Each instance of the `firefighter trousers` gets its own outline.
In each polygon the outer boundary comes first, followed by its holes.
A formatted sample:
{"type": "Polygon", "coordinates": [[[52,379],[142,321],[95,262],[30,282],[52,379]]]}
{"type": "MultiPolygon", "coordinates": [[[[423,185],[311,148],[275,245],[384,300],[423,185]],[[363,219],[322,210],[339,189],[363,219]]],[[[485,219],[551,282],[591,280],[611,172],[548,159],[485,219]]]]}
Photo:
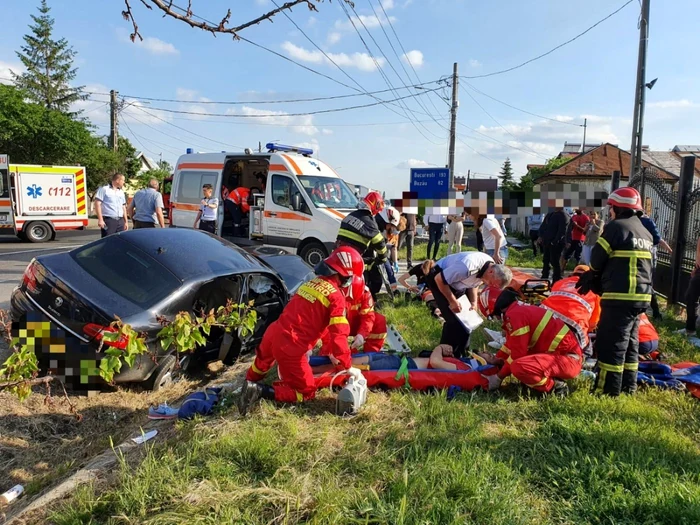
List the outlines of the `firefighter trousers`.
{"type": "Polygon", "coordinates": [[[613,306],[602,303],[600,320],[598,325],[595,349],[598,359],[596,370],[597,378],[594,387],[595,392],[617,397],[622,393],[632,394],[636,392],[637,386],[637,375],[639,359],[639,315],[647,309],[630,306],[613,306]]]}
{"type": "Polygon", "coordinates": [[[568,355],[548,353],[549,354],[531,354],[515,360],[511,365],[511,372],[514,377],[527,386],[537,391],[550,392],[554,386],[554,379],[567,380],[578,376],[581,371],[583,359],[580,354],[572,354],[568,355]]]}

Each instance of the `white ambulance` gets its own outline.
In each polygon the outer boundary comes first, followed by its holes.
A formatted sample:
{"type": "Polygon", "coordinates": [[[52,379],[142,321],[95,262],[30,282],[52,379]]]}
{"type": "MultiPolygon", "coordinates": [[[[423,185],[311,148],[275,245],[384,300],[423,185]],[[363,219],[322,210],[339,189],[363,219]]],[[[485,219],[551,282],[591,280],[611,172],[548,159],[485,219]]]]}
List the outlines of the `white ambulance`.
{"type": "Polygon", "coordinates": [[[178,159],[175,169],[171,193],[171,227],[193,227],[202,199],[203,184],[211,184],[220,202],[216,230],[217,234],[240,246],[258,245],[279,248],[299,255],[313,267],[331,252],[335,244],[340,223],[347,213],[357,209],[358,200],[354,192],[330,166],[312,157],[313,150],[269,143],[266,147],[267,152],[254,153],[247,149],[244,153],[194,153],[190,150],[178,159]],[[243,229],[234,236],[231,208],[233,203],[225,203],[225,196],[240,186],[250,189],[250,210],[242,223],[243,229]]]}
{"type": "Polygon", "coordinates": [[[37,243],[55,239],[56,230],[84,229],[88,224],[85,168],[78,166],[56,166],[18,165],[10,164],[6,155],[0,155],[0,235],[18,235],[21,239],[37,243]]]}

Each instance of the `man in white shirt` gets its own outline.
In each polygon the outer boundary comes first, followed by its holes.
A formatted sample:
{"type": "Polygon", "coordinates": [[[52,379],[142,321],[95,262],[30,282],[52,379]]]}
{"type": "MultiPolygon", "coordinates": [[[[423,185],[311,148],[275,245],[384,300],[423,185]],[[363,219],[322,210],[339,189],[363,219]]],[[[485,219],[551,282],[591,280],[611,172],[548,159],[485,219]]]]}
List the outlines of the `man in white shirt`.
{"type": "Polygon", "coordinates": [[[469,332],[455,314],[460,312],[463,308],[457,299],[466,294],[472,309],[477,310],[477,289],[484,283],[489,286],[495,286],[502,289],[509,285],[512,279],[512,273],[510,269],[502,265],[497,265],[489,255],[479,252],[468,251],[446,256],[438,261],[425,279],[426,284],[430,289],[445,321],[442,332],[440,344],[448,344],[453,347],[455,356],[462,357],[468,348],[469,338],[469,332]]]}
{"type": "Polygon", "coordinates": [[[428,228],[429,240],[427,248],[427,258],[434,260],[436,260],[439,251],[440,243],[445,226],[446,218],[444,215],[426,215],[424,218],[424,225],[428,228]],[[431,255],[431,248],[434,244],[434,250],[432,258],[431,255]]]}
{"type": "Polygon", "coordinates": [[[500,223],[497,219],[491,216],[487,216],[483,221],[481,228],[481,232],[483,237],[484,247],[485,252],[492,257],[495,263],[500,264],[504,264],[508,254],[506,238],[500,223]]]}
{"type": "Polygon", "coordinates": [[[123,189],[125,182],[125,175],[117,173],[113,175],[110,183],[99,188],[96,193],[94,199],[94,207],[98,220],[98,225],[101,230],[101,237],[105,237],[112,234],[128,230],[126,198],[123,189]]]}

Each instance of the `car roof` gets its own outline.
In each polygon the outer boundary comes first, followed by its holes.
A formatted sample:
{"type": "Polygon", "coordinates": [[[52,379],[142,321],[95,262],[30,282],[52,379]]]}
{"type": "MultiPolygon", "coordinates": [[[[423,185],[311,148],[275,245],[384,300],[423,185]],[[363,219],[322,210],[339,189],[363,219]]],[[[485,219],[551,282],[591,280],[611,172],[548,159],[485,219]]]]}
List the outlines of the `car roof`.
{"type": "Polygon", "coordinates": [[[259,271],[270,273],[276,273],[254,256],[245,252],[226,240],[202,231],[183,228],[147,228],[122,232],[116,235],[150,255],[183,281],[193,280],[198,281],[236,273],[259,271]]]}

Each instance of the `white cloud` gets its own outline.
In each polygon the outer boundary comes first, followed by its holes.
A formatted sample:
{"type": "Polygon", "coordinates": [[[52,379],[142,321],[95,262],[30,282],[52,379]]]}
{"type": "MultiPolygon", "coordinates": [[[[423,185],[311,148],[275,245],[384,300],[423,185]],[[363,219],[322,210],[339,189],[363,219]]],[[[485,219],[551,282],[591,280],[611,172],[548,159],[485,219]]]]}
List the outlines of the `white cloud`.
{"type": "Polygon", "coordinates": [[[402,169],[421,168],[428,167],[432,166],[428,162],[421,160],[411,158],[396,165],[396,169],[402,169]]]}
{"type": "MultiPolygon", "coordinates": [[[[155,55],[179,55],[179,50],[174,45],[154,37],[145,37],[142,42],[138,37],[134,40],[133,44],[145,50],[149,53],[155,55]]],[[[121,27],[117,29],[118,38],[123,42],[132,44],[128,31],[124,28],[121,27]]]]}
{"type": "Polygon", "coordinates": [[[325,128],[323,129],[322,130],[322,134],[325,135],[331,135],[335,132],[334,131],[330,129],[325,128]]]}
{"type": "MultiPolygon", "coordinates": [[[[216,105],[203,105],[197,103],[206,102],[210,102],[209,98],[199,96],[197,91],[178,87],[176,90],[176,97],[175,98],[192,103],[180,104],[179,109],[183,111],[187,111],[193,113],[210,113],[215,112],[216,105]]],[[[206,120],[211,117],[204,115],[200,115],[192,114],[187,117],[196,120],[206,120]]]]}
{"type": "Polygon", "coordinates": [[[349,20],[338,20],[334,23],[337,30],[350,31],[354,31],[353,21],[358,30],[361,30],[363,25],[368,29],[378,28],[383,25],[388,25],[389,21],[393,24],[397,19],[391,15],[388,20],[384,16],[367,15],[351,16],[352,22],[349,20]]]}
{"type": "Polygon", "coordinates": [[[267,125],[271,125],[290,128],[294,132],[310,136],[315,135],[319,133],[319,129],[313,125],[313,115],[291,116],[287,113],[283,111],[272,111],[243,106],[240,110],[232,109],[227,110],[227,114],[235,114],[240,113],[251,116],[266,115],[257,117],[245,119],[252,124],[261,123],[267,125]]]}
{"type": "Polygon", "coordinates": [[[469,66],[474,68],[478,68],[482,66],[482,64],[479,60],[475,59],[470,59],[468,62],[469,66]]]}
{"type": "Polygon", "coordinates": [[[696,108],[700,106],[700,104],[694,103],[687,99],[682,99],[678,100],[674,100],[654,102],[647,105],[651,108],[666,109],[696,108]]]}
{"type": "Polygon", "coordinates": [[[24,66],[20,63],[0,61],[0,84],[13,84],[13,79],[12,72],[19,74],[23,73],[25,70],[24,66]]]}
{"type": "MultiPolygon", "coordinates": [[[[355,52],[349,55],[345,53],[327,53],[328,57],[339,66],[353,67],[362,71],[370,72],[377,70],[375,59],[381,68],[385,62],[384,58],[373,58],[366,53],[355,52]]],[[[282,48],[288,55],[297,60],[318,64],[331,63],[320,51],[311,51],[301,47],[297,46],[287,40],[282,44],[282,48]]]]}
{"type": "Polygon", "coordinates": [[[317,24],[318,20],[316,17],[312,16],[308,19],[307,26],[309,27],[313,27],[317,24]]]}
{"type": "Polygon", "coordinates": [[[176,92],[176,96],[178,99],[182,99],[190,101],[196,99],[197,91],[189,89],[177,87],[176,92]]]}
{"type": "Polygon", "coordinates": [[[392,0],[379,0],[384,8],[385,10],[389,10],[395,7],[394,1],[392,0]]]}
{"type": "Polygon", "coordinates": [[[255,0],[256,5],[260,6],[264,6],[268,4],[269,2],[269,0],[255,0]]]}
{"type": "Polygon", "coordinates": [[[424,62],[424,56],[422,52],[418,50],[411,50],[402,56],[402,59],[405,63],[413,65],[413,67],[418,68],[422,66],[424,62]]]}
{"type": "Polygon", "coordinates": [[[337,43],[341,40],[342,36],[341,33],[337,32],[330,32],[328,35],[327,40],[327,44],[329,45],[333,45],[337,43]]]}

